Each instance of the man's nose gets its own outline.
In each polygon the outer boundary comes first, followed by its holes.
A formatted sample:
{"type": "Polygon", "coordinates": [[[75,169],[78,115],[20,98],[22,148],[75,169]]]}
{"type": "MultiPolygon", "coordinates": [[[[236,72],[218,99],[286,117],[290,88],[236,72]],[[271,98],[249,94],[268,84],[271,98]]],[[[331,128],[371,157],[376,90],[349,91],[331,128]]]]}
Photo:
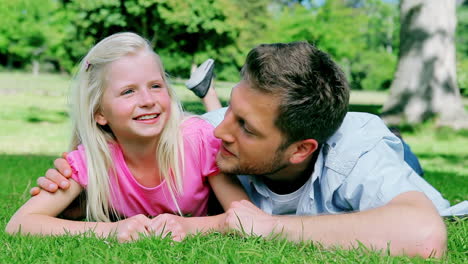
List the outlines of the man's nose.
{"type": "Polygon", "coordinates": [[[223,142],[230,143],[234,142],[234,138],[233,134],[234,130],[233,121],[229,114],[226,114],[222,122],[215,128],[214,133],[215,137],[221,139],[223,142]]]}

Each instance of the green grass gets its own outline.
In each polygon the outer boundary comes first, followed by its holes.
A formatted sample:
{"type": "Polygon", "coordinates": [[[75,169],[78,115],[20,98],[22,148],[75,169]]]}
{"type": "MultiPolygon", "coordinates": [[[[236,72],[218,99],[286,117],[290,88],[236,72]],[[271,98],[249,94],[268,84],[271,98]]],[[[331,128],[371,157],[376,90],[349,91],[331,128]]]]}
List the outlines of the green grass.
{"type": "MultiPolygon", "coordinates": [[[[448,255],[442,260],[424,260],[417,258],[391,257],[384,253],[374,252],[362,247],[355,250],[326,250],[311,244],[295,244],[280,240],[266,240],[256,237],[244,238],[232,235],[224,236],[217,234],[190,237],[181,243],[174,243],[167,239],[153,238],[144,239],[135,243],[119,244],[113,239],[96,239],[92,235],[76,237],[57,237],[9,236],[2,231],[11,216],[29,197],[28,190],[35,182],[51,165],[56,156],[67,149],[67,140],[69,136],[69,126],[66,96],[68,92],[69,78],[65,76],[43,75],[35,78],[28,74],[14,73],[0,73],[0,104],[2,108],[0,115],[0,243],[3,247],[0,252],[0,263],[158,263],[162,262],[201,263],[401,263],[441,262],[446,263],[466,263],[468,251],[468,220],[446,221],[448,230],[448,255]]],[[[445,129],[437,129],[430,123],[415,127],[402,126],[403,136],[418,156],[426,172],[426,179],[438,189],[452,203],[468,200],[468,132],[445,129]]],[[[353,92],[351,109],[378,113],[386,95],[382,93],[361,93],[353,92]]],[[[198,99],[183,87],[183,80],[174,80],[173,83],[186,108],[194,113],[203,113],[203,108],[198,99]]],[[[217,83],[218,91],[225,104],[229,96],[231,83],[217,83]]]]}

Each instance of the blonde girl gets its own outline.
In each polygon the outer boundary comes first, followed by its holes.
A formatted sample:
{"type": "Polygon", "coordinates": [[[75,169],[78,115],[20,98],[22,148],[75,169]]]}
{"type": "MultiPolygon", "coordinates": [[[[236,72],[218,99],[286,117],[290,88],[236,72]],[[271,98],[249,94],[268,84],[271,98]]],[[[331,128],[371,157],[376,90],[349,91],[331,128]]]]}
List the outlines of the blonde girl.
{"type": "Polygon", "coordinates": [[[50,235],[67,234],[79,234],[90,230],[101,236],[107,236],[116,232],[120,241],[135,240],[140,235],[172,231],[176,239],[181,239],[186,233],[210,229],[222,229],[222,217],[190,218],[183,219],[163,213],[198,216],[206,215],[207,200],[210,191],[208,181],[216,193],[222,205],[226,210],[232,201],[246,199],[246,195],[233,179],[220,173],[215,163],[215,157],[221,142],[213,136],[213,126],[200,118],[185,116],[172,88],[168,84],[160,58],[154,53],[146,40],[133,33],[119,33],[107,37],[92,48],[80,64],[71,96],[71,117],[73,124],[71,147],[73,151],[66,157],[73,171],[70,188],[53,193],[43,192],[27,201],[13,216],[7,226],[6,232],[13,233],[50,235]],[[86,210],[87,222],[65,220],[55,217],[62,211],[78,196],[85,188],[87,199],[86,210]],[[110,222],[115,217],[118,221],[110,222]]]}

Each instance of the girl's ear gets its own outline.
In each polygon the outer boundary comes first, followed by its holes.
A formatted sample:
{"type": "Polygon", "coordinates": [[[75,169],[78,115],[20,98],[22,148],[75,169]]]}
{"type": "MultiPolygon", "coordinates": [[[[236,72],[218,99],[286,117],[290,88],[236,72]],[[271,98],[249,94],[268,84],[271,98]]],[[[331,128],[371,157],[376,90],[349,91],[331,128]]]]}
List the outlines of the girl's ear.
{"type": "Polygon", "coordinates": [[[307,139],[294,143],[294,149],[292,154],[289,158],[289,161],[293,164],[297,164],[302,162],[312,155],[318,148],[319,145],[317,141],[313,139],[307,139]]]}
{"type": "Polygon", "coordinates": [[[94,116],[95,120],[99,125],[104,126],[108,124],[107,120],[101,112],[102,111],[97,111],[94,116]]]}

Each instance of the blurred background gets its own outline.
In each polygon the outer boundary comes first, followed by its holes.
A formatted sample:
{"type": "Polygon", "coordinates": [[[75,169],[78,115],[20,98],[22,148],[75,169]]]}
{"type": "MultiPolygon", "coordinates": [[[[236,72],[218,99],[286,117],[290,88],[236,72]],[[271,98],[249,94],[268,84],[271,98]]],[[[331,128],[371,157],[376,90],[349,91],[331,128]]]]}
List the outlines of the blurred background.
{"type": "MultiPolygon", "coordinates": [[[[93,44],[113,33],[125,31],[136,32],[148,39],[162,58],[167,72],[177,81],[188,78],[195,67],[208,58],[216,59],[216,77],[218,81],[235,82],[239,80],[239,70],[249,50],[260,43],[285,42],[305,40],[327,52],[339,63],[349,79],[353,91],[394,91],[381,97],[375,94],[369,97],[363,92],[357,100],[364,104],[377,100],[380,105],[374,112],[389,116],[386,121],[393,124],[410,123],[421,123],[438,115],[448,121],[440,123],[457,128],[468,127],[464,104],[468,95],[468,1],[458,0],[296,0],[76,0],[0,0],[0,73],[27,72],[34,76],[46,74],[58,74],[70,78],[77,64],[93,44]],[[454,106],[450,113],[443,114],[447,105],[454,106]],[[399,63],[405,59],[411,63],[399,63]]],[[[6,80],[0,88],[8,91],[13,88],[6,80]]]]}
{"type": "MultiPolygon", "coordinates": [[[[22,70],[36,73],[47,72],[70,74],[77,63],[94,43],[113,33],[124,31],[136,32],[149,39],[157,52],[162,56],[166,69],[172,76],[187,78],[193,65],[199,64],[210,57],[217,60],[217,76],[219,80],[238,81],[238,72],[248,51],[258,43],[283,42],[306,40],[327,52],[342,66],[355,90],[384,90],[390,87],[398,60],[400,36],[400,10],[398,0],[318,0],[314,1],[260,0],[62,0],[0,0],[0,67],[1,71],[22,70]]],[[[456,13],[447,15],[458,17],[456,35],[458,85],[463,95],[468,95],[468,2],[457,1],[456,13]]]]}

